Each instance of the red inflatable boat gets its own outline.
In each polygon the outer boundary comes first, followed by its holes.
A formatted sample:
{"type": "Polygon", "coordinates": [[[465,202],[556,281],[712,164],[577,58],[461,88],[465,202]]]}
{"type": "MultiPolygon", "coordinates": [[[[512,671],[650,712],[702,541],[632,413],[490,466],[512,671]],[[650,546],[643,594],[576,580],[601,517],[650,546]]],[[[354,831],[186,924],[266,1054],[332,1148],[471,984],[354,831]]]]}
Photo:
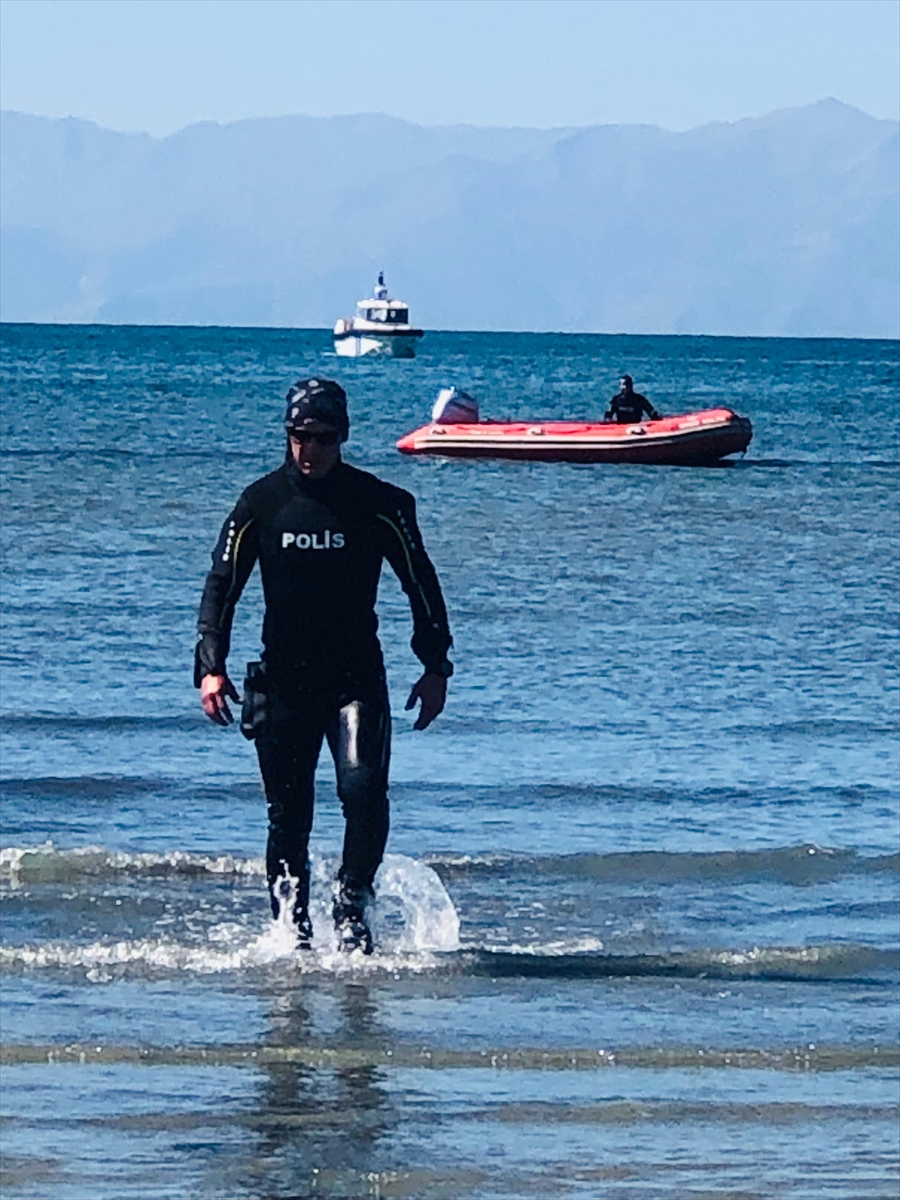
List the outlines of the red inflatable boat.
{"type": "Polygon", "coordinates": [[[732,454],[745,452],[752,436],[751,422],[726,408],[717,408],[633,424],[587,423],[564,421],[499,422],[478,420],[457,424],[431,423],[401,438],[396,447],[405,454],[427,454],[454,457],[483,457],[568,462],[624,462],[650,464],[695,465],[712,464],[732,454]]]}

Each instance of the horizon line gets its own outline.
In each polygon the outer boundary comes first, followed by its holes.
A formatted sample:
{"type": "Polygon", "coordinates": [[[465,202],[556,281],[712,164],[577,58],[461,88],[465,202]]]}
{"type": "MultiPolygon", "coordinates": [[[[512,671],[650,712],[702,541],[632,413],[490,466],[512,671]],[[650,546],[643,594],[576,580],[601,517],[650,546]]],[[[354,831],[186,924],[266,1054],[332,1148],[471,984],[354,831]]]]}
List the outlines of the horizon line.
{"type": "MultiPolygon", "coordinates": [[[[539,337],[656,338],[679,338],[754,341],[788,340],[795,341],[833,341],[900,342],[900,331],[895,337],[885,337],[835,334],[759,334],[661,333],[628,332],[519,329],[430,329],[425,331],[426,335],[499,335],[539,337]]],[[[221,330],[334,334],[331,326],[252,325],[229,325],[213,323],[164,323],[142,324],[130,322],[28,321],[12,321],[0,319],[0,328],[15,327],[79,329],[201,330],[221,330]]]]}

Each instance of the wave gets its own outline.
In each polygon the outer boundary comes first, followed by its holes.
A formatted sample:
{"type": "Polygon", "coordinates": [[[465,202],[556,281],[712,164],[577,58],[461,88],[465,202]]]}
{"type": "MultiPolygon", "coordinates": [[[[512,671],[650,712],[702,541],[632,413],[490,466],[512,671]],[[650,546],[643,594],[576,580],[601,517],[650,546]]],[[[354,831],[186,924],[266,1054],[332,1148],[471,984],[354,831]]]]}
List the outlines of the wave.
{"type": "Polygon", "coordinates": [[[107,459],[133,461],[138,454],[142,462],[166,462],[170,460],[195,460],[215,463],[221,460],[227,461],[260,462],[264,465],[269,461],[257,450],[237,451],[233,450],[204,448],[195,450],[171,448],[163,452],[137,451],[132,447],[123,447],[69,446],[49,449],[45,446],[38,448],[30,447],[4,448],[4,457],[13,458],[49,460],[48,456],[52,454],[52,460],[107,459]]]}
{"type": "MultiPolygon", "coordinates": [[[[552,806],[668,806],[688,802],[693,805],[728,806],[736,810],[773,804],[803,807],[823,801],[857,806],[863,804],[897,805],[897,791],[868,784],[806,787],[704,787],[622,784],[557,783],[494,785],[410,780],[393,782],[390,790],[395,797],[420,799],[423,795],[443,805],[482,806],[488,796],[492,803],[545,810],[552,806]]],[[[166,794],[239,797],[258,801],[262,788],[257,779],[237,778],[215,783],[197,783],[194,779],[153,776],[103,774],[67,776],[10,776],[0,779],[0,796],[45,798],[53,796],[77,796],[102,797],[153,792],[166,794]]],[[[167,727],[195,730],[207,728],[203,717],[180,714],[146,720],[173,723],[167,727]]],[[[118,728],[126,729],[141,718],[121,717],[118,728]]],[[[76,718],[88,722],[110,720],[106,718],[76,718]]]]}
{"type": "MultiPolygon", "coordinates": [[[[510,854],[429,854],[421,860],[444,880],[507,878],[525,875],[553,875],[613,884],[742,883],[774,881],[799,887],[849,876],[900,875],[900,853],[867,856],[851,849],[835,849],[808,844],[758,851],[679,852],[651,851],[534,856],[510,854]]],[[[94,845],[60,850],[50,840],[40,845],[3,848],[0,852],[0,881],[15,884],[22,882],[45,883],[74,882],[83,877],[113,876],[154,877],[265,877],[263,857],[246,857],[231,853],[206,854],[176,849],[162,852],[125,852],[94,845]]],[[[255,785],[236,785],[252,787],[254,798],[259,794],[255,785]]]]}
{"type": "Polygon", "coordinates": [[[832,737],[852,737],[856,738],[889,735],[896,736],[900,731],[900,721],[875,722],[846,719],[810,719],[797,721],[787,721],[764,725],[738,724],[724,727],[727,733],[744,737],[760,736],[773,739],[804,737],[812,737],[818,739],[832,737]]]}
{"type": "MultiPolygon", "coordinates": [[[[0,732],[43,732],[68,731],[113,732],[130,730],[195,732],[206,726],[206,719],[198,710],[166,715],[116,714],[0,713],[0,732]]],[[[803,737],[865,738],[897,734],[900,730],[900,722],[872,722],[857,720],[821,719],[758,725],[739,724],[724,727],[724,732],[734,735],[780,739],[803,737]]],[[[517,734],[540,734],[553,735],[563,728],[570,733],[631,733],[631,727],[626,724],[607,721],[588,723],[543,719],[496,718],[488,715],[450,716],[442,720],[443,731],[477,736],[512,730],[517,734]]]]}
{"type": "Polygon", "coordinates": [[[742,470],[754,468],[834,468],[867,469],[871,468],[897,470],[900,464],[897,459],[868,459],[864,458],[844,460],[836,459],[795,458],[791,459],[773,458],[752,458],[746,457],[739,460],[727,460],[722,464],[742,470]]]}
{"type": "MultiPolygon", "coordinates": [[[[748,1046],[719,1047],[634,1045],[602,1049],[573,1046],[512,1047],[507,1044],[488,1049],[394,1044],[388,1046],[287,1045],[250,1043],[215,1043],[169,1046],[90,1043],[4,1043],[0,1048],[0,1065],[63,1063],[224,1066],[291,1064],[330,1069],[371,1067],[548,1071],[595,1070],[619,1066],[661,1069],[726,1068],[802,1071],[841,1071],[870,1068],[895,1069],[900,1065],[900,1051],[896,1045],[810,1044],[773,1048],[748,1046]]],[[[806,1120],[837,1115],[868,1120],[880,1115],[896,1121],[896,1106],[865,1104],[829,1105],[793,1105],[783,1102],[737,1106],[711,1101],[708,1106],[643,1100],[631,1110],[629,1102],[604,1102],[597,1116],[605,1112],[619,1122],[632,1111],[636,1120],[646,1125],[648,1116],[660,1114],[667,1121],[682,1108],[714,1119],[716,1114],[752,1120],[764,1112],[781,1123],[793,1116],[806,1120]]],[[[533,1102],[516,1108],[529,1122],[568,1118],[573,1109],[533,1102]]],[[[202,1113],[197,1120],[209,1122],[209,1114],[202,1113]]],[[[581,1107],[576,1120],[589,1114],[581,1107]]]]}
{"type": "Polygon", "coordinates": [[[171,783],[162,779],[137,776],[111,776],[92,776],[7,778],[0,781],[0,793],[7,797],[29,796],[77,796],[84,795],[101,797],[111,795],[153,792],[170,788],[171,783]]]}
{"type": "Polygon", "coordinates": [[[159,730],[171,730],[193,732],[203,727],[207,719],[199,711],[195,713],[184,713],[161,716],[123,715],[101,715],[91,716],[42,713],[8,714],[0,715],[0,732],[27,731],[117,731],[137,729],[142,731],[159,730]]]}
{"type": "Polygon", "coordinates": [[[259,801],[262,784],[239,779],[220,783],[196,783],[191,780],[176,780],[143,776],[129,776],[103,775],[95,776],[9,778],[0,780],[0,796],[10,799],[14,798],[85,797],[97,799],[155,793],[201,796],[227,796],[232,800],[240,798],[259,801]]]}
{"type": "MultiPolygon", "coordinates": [[[[0,713],[0,732],[44,732],[67,731],[114,732],[131,730],[195,732],[205,726],[206,719],[199,710],[165,715],[118,714],[0,713]]],[[[606,721],[589,723],[542,719],[495,718],[489,715],[450,716],[442,720],[443,731],[461,735],[477,736],[507,731],[523,734],[556,735],[561,728],[572,734],[627,734],[633,732],[628,724],[606,721]]],[[[724,726],[724,733],[778,740],[802,737],[867,738],[898,734],[900,723],[822,719],[757,725],[743,724],[724,726]]],[[[582,790],[589,790],[591,785],[582,785],[582,790]]]]}
{"type": "Polygon", "coordinates": [[[662,978],[689,980],[766,981],[817,983],[850,982],[893,986],[900,966],[900,952],[853,944],[829,944],[799,947],[753,947],[741,950],[702,949],[664,954],[619,955],[575,946],[496,948],[473,945],[454,948],[455,914],[449,899],[432,907],[434,919],[425,938],[417,936],[415,919],[401,933],[375,925],[376,951],[369,957],[343,954],[325,938],[310,951],[298,952],[287,925],[273,920],[262,933],[227,923],[210,929],[206,942],[186,943],[173,938],[136,938],[79,944],[60,942],[0,947],[0,966],[19,971],[74,970],[85,973],[91,982],[107,982],[115,978],[164,974],[213,975],[267,968],[276,963],[304,973],[347,974],[361,971],[367,974],[428,971],[476,977],[563,980],[662,978]]]}
{"type": "Polygon", "coordinates": [[[849,875],[900,874],[900,853],[866,856],[855,850],[804,845],[755,851],[682,852],[645,851],[536,856],[501,854],[475,855],[429,855],[424,859],[446,879],[536,874],[569,876],[616,884],[645,883],[670,884],[684,882],[751,882],[772,880],[796,886],[826,881],[849,875]]]}
{"type": "Polygon", "coordinates": [[[813,803],[825,802],[858,805],[872,803],[897,805],[898,789],[868,784],[757,786],[706,786],[619,783],[611,784],[581,783],[516,783],[493,785],[474,783],[441,783],[430,781],[392,783],[391,793],[401,795],[427,795],[447,804],[461,803],[483,805],[489,796],[491,803],[546,809],[555,805],[590,806],[667,806],[689,803],[694,806],[727,807],[735,811],[772,805],[806,807],[813,803]]]}
{"type": "MultiPolygon", "coordinates": [[[[579,878],[615,884],[673,884],[683,882],[761,882],[773,880],[796,886],[861,875],[900,875],[900,853],[866,856],[854,850],[805,845],[754,851],[680,852],[650,851],[535,856],[511,854],[428,854],[421,860],[444,880],[490,878],[540,874],[579,878]]],[[[39,845],[2,848],[0,852],[0,882],[72,882],[81,877],[114,876],[265,876],[263,857],[245,857],[232,853],[206,854],[176,849],[162,852],[125,852],[94,845],[61,850],[51,840],[39,845]]]]}
{"type": "Polygon", "coordinates": [[[663,954],[617,955],[598,953],[545,953],[527,950],[468,949],[462,952],[467,970],[472,974],[505,977],[564,979],[655,977],[690,979],[761,980],[796,982],[833,981],[881,982],[886,974],[895,974],[900,968],[900,952],[849,943],[800,947],[754,947],[744,950],[701,949],[687,952],[663,954]]]}
{"type": "Polygon", "coordinates": [[[161,853],[112,851],[100,846],[88,846],[65,850],[57,849],[51,841],[39,846],[25,847],[7,847],[0,850],[0,881],[16,886],[22,883],[73,883],[80,879],[108,876],[157,877],[254,877],[265,878],[265,860],[261,857],[242,857],[232,854],[208,855],[176,850],[161,853]]]}

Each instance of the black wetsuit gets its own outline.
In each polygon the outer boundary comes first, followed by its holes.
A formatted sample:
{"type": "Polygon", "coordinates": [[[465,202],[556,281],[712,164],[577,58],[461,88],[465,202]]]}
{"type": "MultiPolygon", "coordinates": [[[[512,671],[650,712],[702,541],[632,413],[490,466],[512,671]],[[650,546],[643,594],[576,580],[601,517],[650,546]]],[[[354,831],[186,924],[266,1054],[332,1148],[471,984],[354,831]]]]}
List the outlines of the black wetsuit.
{"type": "Polygon", "coordinates": [[[304,908],[308,897],[307,845],[312,822],[314,771],[324,736],[334,758],[346,826],[341,879],[354,888],[370,888],[384,851],[388,830],[387,778],[390,740],[390,715],[375,605],[382,560],[387,558],[408,597],[415,623],[411,646],[427,671],[448,675],[447,653],[452,641],[437,576],[425,552],[416,522],[412,495],[339,461],[323,479],[308,480],[288,461],[282,467],[248,487],[221,529],[200,606],[194,683],[208,674],[225,674],[234,608],[257,559],[260,564],[265,603],[263,673],[253,686],[257,697],[256,743],[268,804],[267,874],[276,916],[275,881],[287,871],[300,881],[297,905],[304,908]]]}
{"type": "Polygon", "coordinates": [[[612,397],[605,419],[614,421],[618,423],[636,423],[641,421],[644,413],[651,419],[658,419],[660,415],[644,396],[636,392],[623,390],[612,397]]]}

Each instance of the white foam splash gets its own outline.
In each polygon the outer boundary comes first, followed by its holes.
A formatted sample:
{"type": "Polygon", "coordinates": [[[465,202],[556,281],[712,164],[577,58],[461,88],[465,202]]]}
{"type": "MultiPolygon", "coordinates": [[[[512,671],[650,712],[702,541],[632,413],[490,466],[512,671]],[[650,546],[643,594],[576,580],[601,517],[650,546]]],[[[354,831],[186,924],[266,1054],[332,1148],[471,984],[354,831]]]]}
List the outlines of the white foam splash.
{"type": "Polygon", "coordinates": [[[450,898],[435,872],[425,864],[402,855],[388,855],[375,881],[375,903],[370,911],[376,951],[369,957],[359,951],[348,954],[338,949],[331,913],[337,862],[313,855],[310,902],[310,912],[315,929],[312,950],[298,951],[289,917],[292,896],[287,897],[278,918],[250,926],[230,921],[209,927],[204,942],[190,944],[163,937],[75,945],[56,942],[39,945],[0,947],[0,964],[21,969],[84,968],[90,980],[102,983],[129,968],[205,975],[259,968],[282,960],[300,972],[345,973],[430,970],[438,964],[438,954],[459,948],[459,920],[450,898]]]}
{"type": "Polygon", "coordinates": [[[473,947],[495,953],[527,955],[534,957],[558,957],[578,954],[597,953],[604,949],[604,941],[592,936],[584,936],[570,940],[561,940],[536,944],[500,943],[485,942],[473,947]]]}
{"type": "Polygon", "coordinates": [[[402,855],[388,854],[385,858],[376,880],[376,902],[372,916],[372,928],[377,942],[394,947],[396,952],[444,952],[459,949],[459,918],[447,892],[439,877],[431,867],[402,855]]]}

